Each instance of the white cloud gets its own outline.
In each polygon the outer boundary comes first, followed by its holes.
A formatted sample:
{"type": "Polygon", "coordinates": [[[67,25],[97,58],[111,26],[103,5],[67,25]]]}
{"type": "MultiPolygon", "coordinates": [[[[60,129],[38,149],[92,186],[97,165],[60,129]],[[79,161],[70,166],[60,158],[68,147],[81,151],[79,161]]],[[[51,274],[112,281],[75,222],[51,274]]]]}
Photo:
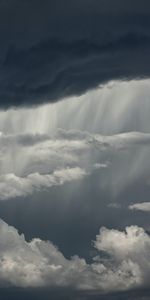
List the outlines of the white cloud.
{"type": "MultiPolygon", "coordinates": [[[[82,175],[77,178],[81,179],[85,174],[90,174],[96,170],[101,170],[100,174],[108,174],[104,169],[109,168],[109,175],[104,175],[104,178],[101,177],[100,184],[102,186],[118,192],[127,184],[133,180],[149,167],[148,163],[145,164],[145,156],[139,157],[135,157],[135,148],[141,155],[146,149],[146,153],[149,153],[150,138],[150,134],[134,132],[125,133],[111,136],[103,136],[99,134],[93,134],[88,132],[76,130],[67,131],[60,129],[51,135],[37,134],[9,135],[1,133],[0,138],[0,199],[4,199],[13,198],[19,196],[25,196],[45,187],[51,187],[53,181],[52,177],[55,176],[55,172],[64,172],[68,174],[69,170],[79,170],[82,175]],[[140,152],[140,145],[145,147],[140,152]],[[128,158],[128,164],[125,163],[128,158]],[[108,176],[107,181],[105,176],[108,176]],[[113,175],[115,171],[115,176],[113,175]]],[[[73,181],[73,176],[69,177],[73,181]]],[[[69,181],[68,179],[61,182],[69,181]]]]}
{"type": "Polygon", "coordinates": [[[95,163],[94,165],[94,169],[102,169],[100,168],[104,169],[102,168],[107,168],[109,163],[95,163]]]}
{"type": "MultiPolygon", "coordinates": [[[[21,179],[26,179],[31,174],[36,173],[48,175],[60,169],[73,168],[79,167],[89,174],[96,169],[100,169],[100,174],[104,174],[104,177],[99,180],[101,186],[110,190],[112,196],[116,195],[129,184],[148,173],[150,169],[149,155],[150,139],[150,133],[149,110],[150,106],[149,97],[149,89],[150,91],[149,79],[145,80],[137,80],[116,82],[111,82],[98,89],[89,92],[81,96],[51,104],[28,109],[24,108],[16,110],[12,109],[5,111],[0,111],[0,176],[3,175],[6,180],[10,173],[21,179]],[[108,173],[104,168],[105,165],[110,168],[108,173]],[[130,130],[138,130],[139,132],[130,132],[130,130]]],[[[3,180],[1,184],[3,187],[3,180]]]]}
{"type": "Polygon", "coordinates": [[[31,194],[35,191],[37,191],[41,189],[49,188],[53,186],[60,185],[64,184],[65,182],[69,182],[73,180],[77,180],[81,179],[88,174],[82,169],[78,167],[74,168],[68,168],[55,171],[51,174],[48,174],[42,175],[38,173],[32,173],[25,177],[19,177],[11,173],[4,175],[3,174],[0,178],[0,199],[3,200],[20,196],[27,196],[31,194]]]}
{"type": "MultiPolygon", "coordinates": [[[[146,285],[148,284],[148,278],[150,274],[150,238],[148,234],[144,230],[144,229],[137,226],[131,226],[126,228],[124,232],[117,230],[110,230],[104,227],[100,229],[100,233],[96,236],[95,246],[99,251],[103,251],[108,254],[108,256],[104,263],[102,258],[101,260],[106,268],[106,278],[113,274],[113,278],[111,278],[111,284],[116,285],[117,290],[117,283],[120,287],[124,285],[129,286],[128,287],[146,285]]],[[[97,262],[99,259],[98,255],[97,262]]]]}
{"type": "Polygon", "coordinates": [[[0,280],[1,286],[34,287],[48,286],[49,287],[71,287],[77,289],[90,289],[104,291],[123,290],[143,286],[148,284],[148,279],[150,275],[150,237],[145,233],[143,229],[136,226],[127,227],[125,232],[102,228],[96,238],[95,245],[98,252],[97,257],[93,258],[93,263],[89,264],[83,259],[75,256],[67,260],[60,251],[50,242],[46,242],[36,238],[29,242],[25,240],[24,235],[19,235],[16,229],[8,225],[0,219],[0,280]],[[107,255],[107,259],[104,257],[107,255]]]}
{"type": "Polygon", "coordinates": [[[140,203],[136,203],[132,205],[131,204],[128,208],[131,210],[138,210],[146,212],[150,212],[150,202],[144,202],[140,203]]]}
{"type": "MultiPolygon", "coordinates": [[[[143,175],[147,174],[150,169],[149,154],[150,138],[149,129],[149,81],[146,81],[144,86],[140,83],[134,82],[132,88],[126,83],[122,83],[124,89],[115,87],[110,90],[106,86],[98,92],[90,93],[76,99],[28,110],[24,109],[16,111],[12,110],[0,113],[0,172],[0,201],[20,196],[28,196],[35,192],[75,180],[79,180],[95,171],[101,176],[99,182],[100,187],[110,189],[112,196],[143,175]],[[139,83],[144,104],[137,95],[139,83]],[[128,130],[137,128],[142,132],[130,132],[128,130]],[[145,94],[145,84],[147,88],[147,94],[145,94]],[[58,126],[65,129],[58,130],[58,126]],[[128,96],[129,86],[131,90],[128,96]],[[72,128],[79,128],[73,131],[72,128]],[[113,133],[124,132],[120,134],[113,133]]],[[[127,227],[124,231],[102,228],[96,238],[94,245],[98,254],[91,264],[76,256],[67,260],[63,255],[52,243],[35,238],[31,242],[27,242],[23,235],[19,235],[15,228],[9,226],[0,220],[0,286],[37,287],[45,286],[52,287],[72,287],[78,289],[91,289],[105,291],[124,290],[139,287],[148,286],[150,274],[150,237],[143,229],[136,226],[127,227]]],[[[150,212],[150,203],[137,203],[129,206],[129,209],[137,209],[150,212]]]]}

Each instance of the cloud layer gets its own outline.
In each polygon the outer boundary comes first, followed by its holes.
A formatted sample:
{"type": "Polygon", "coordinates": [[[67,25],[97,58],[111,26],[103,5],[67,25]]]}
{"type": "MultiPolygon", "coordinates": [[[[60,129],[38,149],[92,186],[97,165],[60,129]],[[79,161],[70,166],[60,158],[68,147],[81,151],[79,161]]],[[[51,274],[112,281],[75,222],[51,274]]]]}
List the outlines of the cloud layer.
{"type": "Polygon", "coordinates": [[[65,182],[69,182],[73,180],[77,180],[81,179],[86,175],[85,171],[78,167],[74,168],[68,168],[55,171],[51,174],[48,174],[42,175],[38,173],[32,173],[28,175],[25,177],[19,177],[12,173],[9,173],[5,175],[2,175],[0,179],[0,199],[2,200],[9,199],[21,196],[26,196],[30,195],[34,192],[39,191],[42,189],[50,188],[50,187],[64,184],[65,182]]]}
{"type": "Polygon", "coordinates": [[[1,168],[0,173],[0,199],[3,200],[13,198],[20,196],[28,196],[35,192],[68,182],[75,180],[79,180],[96,171],[103,175],[101,178],[100,186],[109,189],[114,193],[117,186],[118,192],[130,182],[134,180],[136,171],[138,177],[145,173],[145,156],[142,159],[141,154],[145,149],[148,156],[150,143],[150,134],[134,132],[125,133],[109,136],[103,136],[99,134],[93,134],[86,132],[73,130],[67,131],[59,129],[52,135],[34,135],[30,134],[18,135],[9,135],[1,133],[0,140],[0,164],[1,168]],[[126,163],[126,159],[130,159],[132,167],[127,180],[126,177],[129,170],[125,168],[126,163]],[[136,147],[139,147],[137,158],[133,160],[136,147]],[[111,178],[111,174],[115,171],[116,172],[115,179],[111,178]],[[138,162],[141,156],[141,164],[138,162]],[[111,181],[108,181],[110,175],[111,181]],[[109,167],[109,172],[106,171],[109,167]],[[120,172],[122,175],[120,178],[120,172]]]}
{"type": "Polygon", "coordinates": [[[90,89],[96,88],[101,84],[113,79],[125,79],[149,77],[150,22],[149,19],[150,5],[148,0],[142,1],[132,1],[132,5],[128,0],[122,4],[117,0],[111,1],[96,0],[90,1],[69,0],[55,1],[51,0],[42,2],[33,0],[29,1],[6,1],[0,0],[0,17],[1,21],[0,38],[1,49],[0,52],[0,107],[4,108],[21,105],[27,106],[50,101],[50,103],[71,95],[78,95],[90,89]]]}
{"type": "Polygon", "coordinates": [[[0,219],[0,278],[1,286],[34,287],[40,287],[44,286],[51,287],[66,287],[81,290],[93,290],[104,291],[123,290],[148,285],[148,277],[150,274],[149,254],[150,250],[150,239],[143,229],[136,226],[127,227],[124,232],[102,228],[96,238],[94,245],[97,251],[97,256],[93,258],[92,264],[87,264],[85,260],[75,256],[67,260],[60,251],[50,242],[41,240],[36,238],[29,242],[25,240],[24,235],[19,235],[17,231],[14,227],[9,226],[0,219]]]}
{"type": "Polygon", "coordinates": [[[129,209],[132,210],[137,210],[145,212],[150,212],[150,202],[144,202],[142,203],[135,203],[129,206],[129,209]]]}

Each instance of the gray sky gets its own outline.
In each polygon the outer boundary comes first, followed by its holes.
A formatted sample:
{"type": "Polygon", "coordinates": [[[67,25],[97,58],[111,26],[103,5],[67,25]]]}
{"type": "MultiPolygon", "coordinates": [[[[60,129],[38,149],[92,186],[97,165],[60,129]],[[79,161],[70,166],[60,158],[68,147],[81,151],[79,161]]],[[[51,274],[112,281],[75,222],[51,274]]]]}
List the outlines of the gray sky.
{"type": "Polygon", "coordinates": [[[3,299],[58,299],[145,300],[149,299],[150,253],[150,226],[149,222],[150,206],[150,124],[149,120],[150,104],[149,54],[150,42],[149,1],[127,1],[123,3],[119,1],[86,0],[24,1],[1,1],[0,6],[0,145],[0,292],[3,299]]]}
{"type": "Polygon", "coordinates": [[[13,109],[1,111],[0,134],[1,153],[0,160],[1,167],[0,176],[0,195],[1,269],[0,278],[4,296],[13,288],[16,298],[21,293],[24,297],[28,292],[31,299],[37,295],[37,289],[42,288],[41,296],[47,297],[47,288],[52,296],[59,299],[59,292],[61,288],[62,297],[70,297],[70,293],[75,295],[75,299],[96,299],[98,296],[113,299],[113,293],[127,292],[123,294],[117,294],[125,299],[131,295],[133,290],[140,290],[141,298],[149,287],[148,278],[150,270],[149,265],[150,230],[149,221],[150,172],[149,157],[150,140],[149,127],[149,79],[137,81],[133,80],[129,82],[111,82],[102,88],[79,97],[75,97],[55,103],[33,108],[13,109]],[[94,102],[95,109],[91,108],[94,102]],[[142,96],[144,100],[141,106],[142,96]]]}

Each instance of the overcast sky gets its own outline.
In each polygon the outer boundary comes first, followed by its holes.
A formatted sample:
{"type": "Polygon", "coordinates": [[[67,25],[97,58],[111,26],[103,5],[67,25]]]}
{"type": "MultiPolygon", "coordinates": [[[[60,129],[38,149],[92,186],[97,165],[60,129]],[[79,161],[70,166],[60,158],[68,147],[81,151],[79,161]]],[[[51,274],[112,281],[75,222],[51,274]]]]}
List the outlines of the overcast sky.
{"type": "Polygon", "coordinates": [[[150,220],[150,123],[149,119],[150,107],[150,64],[149,60],[150,44],[150,2],[145,0],[130,1],[108,0],[29,0],[0,0],[0,217],[0,294],[3,299],[40,299],[91,300],[95,299],[106,300],[148,300],[150,296],[150,220]]]}

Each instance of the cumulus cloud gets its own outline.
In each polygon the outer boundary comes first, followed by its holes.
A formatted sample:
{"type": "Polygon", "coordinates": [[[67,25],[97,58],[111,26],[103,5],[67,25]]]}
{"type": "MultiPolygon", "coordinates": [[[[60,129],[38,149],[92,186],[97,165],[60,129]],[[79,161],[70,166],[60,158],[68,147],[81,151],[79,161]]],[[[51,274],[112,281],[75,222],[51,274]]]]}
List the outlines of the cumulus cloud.
{"type": "MultiPolygon", "coordinates": [[[[148,282],[148,276],[150,269],[149,258],[149,254],[150,240],[149,235],[145,233],[143,228],[139,228],[138,226],[131,226],[126,228],[125,232],[121,232],[117,230],[109,230],[105,228],[102,228],[99,235],[97,236],[95,244],[96,249],[103,251],[110,255],[110,259],[114,259],[116,265],[121,265],[130,275],[132,274],[131,278],[138,284],[143,281],[147,286],[148,282]]],[[[125,282],[128,283],[127,276],[125,282]]],[[[122,270],[119,270],[121,276],[122,270]]]]}
{"type": "Polygon", "coordinates": [[[0,278],[1,286],[34,287],[40,287],[44,286],[51,287],[69,287],[80,290],[95,290],[102,291],[124,290],[147,285],[150,272],[150,265],[149,261],[150,257],[150,237],[145,233],[143,229],[136,226],[127,227],[125,232],[101,228],[100,232],[97,236],[94,245],[97,251],[97,256],[93,258],[93,262],[89,265],[84,259],[77,256],[67,259],[63,255],[51,242],[41,240],[36,238],[27,243],[23,234],[19,235],[16,229],[8,225],[0,219],[0,278]]]}
{"type": "Polygon", "coordinates": [[[145,212],[150,212],[150,202],[143,202],[141,203],[135,203],[129,206],[128,208],[131,210],[137,210],[145,212]]]}
{"type": "Polygon", "coordinates": [[[69,182],[73,180],[78,180],[86,176],[86,171],[78,167],[74,168],[68,168],[55,171],[51,174],[48,174],[42,175],[38,173],[32,173],[25,177],[19,177],[14,174],[10,174],[2,175],[0,178],[0,199],[3,200],[13,198],[20,196],[26,196],[30,195],[34,192],[43,189],[49,188],[53,186],[60,185],[64,184],[65,182],[69,182]]]}
{"type": "Polygon", "coordinates": [[[90,89],[96,88],[101,84],[113,79],[125,79],[149,77],[150,22],[149,17],[150,6],[148,0],[140,1],[132,0],[132,3],[128,0],[121,4],[118,0],[110,1],[97,0],[89,1],[70,0],[54,1],[52,0],[43,2],[34,0],[28,1],[0,1],[0,17],[2,25],[0,31],[0,42],[1,46],[0,55],[0,105],[3,109],[12,106],[27,105],[27,106],[50,101],[53,102],[59,99],[72,95],[78,95],[90,89]]]}

